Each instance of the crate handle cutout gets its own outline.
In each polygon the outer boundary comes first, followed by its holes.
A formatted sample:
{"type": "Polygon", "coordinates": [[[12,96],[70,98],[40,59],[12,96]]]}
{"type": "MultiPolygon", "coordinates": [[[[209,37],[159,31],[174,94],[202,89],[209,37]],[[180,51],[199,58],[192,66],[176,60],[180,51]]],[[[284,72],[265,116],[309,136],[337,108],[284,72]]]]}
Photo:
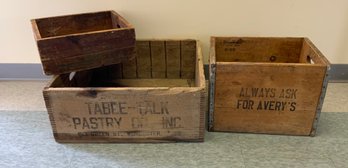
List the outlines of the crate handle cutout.
{"type": "Polygon", "coordinates": [[[271,55],[269,59],[271,62],[275,62],[277,58],[277,57],[273,55],[272,56],[271,55]]]}
{"type": "Polygon", "coordinates": [[[314,63],[310,55],[307,55],[307,63],[311,64],[315,64],[314,63]]]}
{"type": "Polygon", "coordinates": [[[76,73],[77,72],[71,72],[69,75],[69,81],[73,81],[72,80],[74,77],[76,73]]]}

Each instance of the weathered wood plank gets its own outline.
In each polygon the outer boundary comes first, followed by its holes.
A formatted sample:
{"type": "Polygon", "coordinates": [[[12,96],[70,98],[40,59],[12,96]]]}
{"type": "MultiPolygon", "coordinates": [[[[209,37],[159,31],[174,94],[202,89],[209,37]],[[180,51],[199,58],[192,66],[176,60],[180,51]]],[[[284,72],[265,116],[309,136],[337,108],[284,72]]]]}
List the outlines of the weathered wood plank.
{"type": "Polygon", "coordinates": [[[107,12],[102,12],[63,16],[47,18],[37,19],[32,20],[32,25],[40,56],[44,71],[46,75],[68,73],[70,72],[96,68],[102,66],[116,64],[131,59],[135,56],[135,32],[133,27],[128,23],[122,24],[127,26],[122,28],[114,27],[113,21],[126,22],[119,15],[111,14],[116,12],[106,11],[107,12]]]}
{"type": "Polygon", "coordinates": [[[301,50],[303,38],[260,38],[238,37],[221,37],[223,38],[218,38],[215,45],[216,49],[217,61],[226,62],[267,62],[290,63],[295,63],[299,62],[299,58],[301,50]]]}
{"type": "Polygon", "coordinates": [[[166,61],[165,48],[164,41],[152,41],[150,42],[151,52],[152,72],[152,78],[166,78],[166,61]]]}
{"type": "Polygon", "coordinates": [[[114,29],[112,22],[111,14],[108,10],[104,12],[89,13],[61,16],[44,18],[40,19],[36,19],[36,22],[40,31],[41,37],[49,37],[60,36],[79,33],[83,33],[87,32],[103,30],[108,29],[114,29]]]}
{"type": "Polygon", "coordinates": [[[167,78],[180,78],[180,72],[181,64],[180,66],[181,61],[180,50],[180,41],[166,41],[166,46],[167,66],[167,78]]]}
{"type": "Polygon", "coordinates": [[[151,64],[150,42],[148,41],[138,41],[136,42],[137,60],[137,66],[138,78],[151,78],[152,69],[151,68],[151,64]]]}
{"type": "Polygon", "coordinates": [[[118,87],[194,87],[195,85],[193,79],[121,79],[107,80],[108,79],[99,82],[99,86],[118,87]]]}
{"type": "Polygon", "coordinates": [[[181,78],[194,78],[195,74],[195,66],[192,66],[192,62],[195,62],[196,54],[196,41],[192,40],[183,40],[185,41],[181,41],[181,78]]]}

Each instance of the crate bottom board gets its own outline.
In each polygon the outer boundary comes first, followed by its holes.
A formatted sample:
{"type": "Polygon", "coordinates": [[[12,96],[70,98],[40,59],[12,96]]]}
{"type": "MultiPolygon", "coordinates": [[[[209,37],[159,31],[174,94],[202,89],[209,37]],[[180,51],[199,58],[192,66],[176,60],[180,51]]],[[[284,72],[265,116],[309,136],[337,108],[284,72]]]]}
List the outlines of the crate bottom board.
{"type": "Polygon", "coordinates": [[[156,137],[146,138],[115,138],[105,137],[107,138],[101,137],[94,137],[96,138],[90,137],[85,137],[85,138],[74,135],[64,134],[54,133],[54,135],[56,142],[61,143],[113,143],[117,142],[118,143],[158,143],[179,142],[204,142],[204,138],[200,138],[190,139],[186,138],[166,137],[162,137],[154,138],[156,137]]]}

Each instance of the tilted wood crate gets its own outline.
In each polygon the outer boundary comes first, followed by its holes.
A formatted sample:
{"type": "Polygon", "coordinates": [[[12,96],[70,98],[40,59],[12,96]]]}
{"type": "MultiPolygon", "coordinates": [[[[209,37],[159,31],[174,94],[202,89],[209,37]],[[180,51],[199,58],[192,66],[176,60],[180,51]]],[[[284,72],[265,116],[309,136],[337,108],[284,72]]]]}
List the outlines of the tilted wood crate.
{"type": "Polygon", "coordinates": [[[55,74],[60,74],[100,67],[106,65],[116,64],[133,58],[135,55],[135,32],[133,27],[122,17],[114,11],[104,11],[102,12],[90,13],[35,19],[31,21],[44,72],[48,75],[55,74]]]}
{"type": "Polygon", "coordinates": [[[211,43],[210,66],[210,100],[209,131],[243,132],[297,135],[315,135],[317,125],[322,105],[326,90],[329,65],[327,60],[313,44],[308,38],[263,38],[241,37],[211,37],[211,43]]]}
{"type": "Polygon", "coordinates": [[[66,74],[56,76],[43,91],[46,105],[52,126],[55,139],[59,142],[165,142],[188,141],[203,141],[205,116],[205,79],[203,71],[202,56],[199,44],[194,40],[138,40],[137,45],[137,55],[135,59],[129,62],[76,73],[70,81],[72,75],[66,74]]]}

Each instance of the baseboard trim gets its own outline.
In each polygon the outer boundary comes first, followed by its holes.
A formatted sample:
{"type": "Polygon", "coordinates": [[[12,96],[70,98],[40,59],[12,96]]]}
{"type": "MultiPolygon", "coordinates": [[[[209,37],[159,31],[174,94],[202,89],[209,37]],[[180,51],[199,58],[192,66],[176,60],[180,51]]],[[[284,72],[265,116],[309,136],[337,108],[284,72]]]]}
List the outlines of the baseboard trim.
{"type": "Polygon", "coordinates": [[[329,75],[329,82],[340,82],[344,83],[348,82],[348,64],[332,64],[331,67],[329,75]]]}
{"type": "Polygon", "coordinates": [[[24,63],[0,63],[0,79],[3,80],[45,80],[50,78],[50,76],[47,76],[43,74],[42,68],[41,64],[33,63],[28,63],[30,64],[24,63]]]}
{"type": "MultiPolygon", "coordinates": [[[[0,80],[46,80],[51,78],[51,76],[48,76],[44,75],[42,69],[41,64],[35,63],[25,64],[27,63],[0,63],[0,80]]],[[[332,64],[331,67],[329,78],[329,82],[344,82],[344,83],[348,82],[348,64],[332,64]]],[[[208,65],[204,65],[204,67],[206,79],[209,79],[209,70],[208,65]]]]}

